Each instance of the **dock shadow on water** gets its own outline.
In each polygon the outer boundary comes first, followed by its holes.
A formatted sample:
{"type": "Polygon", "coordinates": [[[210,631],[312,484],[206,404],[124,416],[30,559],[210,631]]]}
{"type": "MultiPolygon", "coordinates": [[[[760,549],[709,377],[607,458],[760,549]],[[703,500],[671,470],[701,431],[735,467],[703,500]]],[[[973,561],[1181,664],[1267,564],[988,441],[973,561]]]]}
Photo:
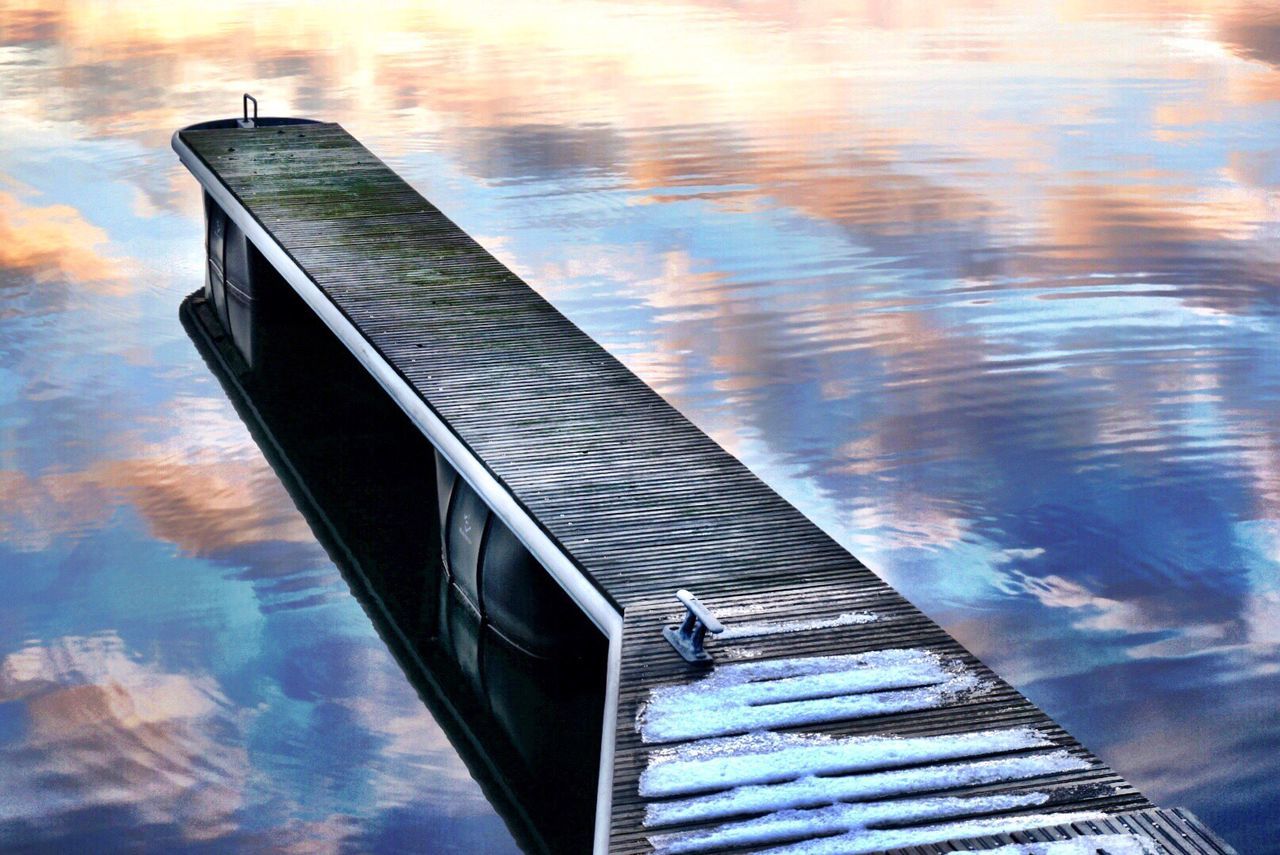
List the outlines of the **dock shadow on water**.
{"type": "Polygon", "coordinates": [[[182,323],[317,537],[343,575],[407,678],[525,852],[590,852],[605,685],[606,640],[434,451],[430,443],[293,291],[247,245],[252,274],[252,299],[215,299],[210,287],[187,297],[181,308],[182,323]]]}

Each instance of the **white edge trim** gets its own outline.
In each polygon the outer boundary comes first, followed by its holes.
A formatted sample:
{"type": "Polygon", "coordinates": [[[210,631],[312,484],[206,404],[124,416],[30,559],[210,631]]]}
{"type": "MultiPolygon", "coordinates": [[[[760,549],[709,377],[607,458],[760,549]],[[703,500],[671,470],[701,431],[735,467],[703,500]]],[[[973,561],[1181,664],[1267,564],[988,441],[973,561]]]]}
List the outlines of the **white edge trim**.
{"type": "Polygon", "coordinates": [[[252,241],[255,246],[368,371],[540,563],[608,638],[609,647],[594,834],[594,852],[603,855],[608,851],[613,785],[613,765],[621,665],[622,617],[501,484],[341,312],[188,146],[179,138],[180,131],[173,134],[171,144],[183,164],[252,241]]]}

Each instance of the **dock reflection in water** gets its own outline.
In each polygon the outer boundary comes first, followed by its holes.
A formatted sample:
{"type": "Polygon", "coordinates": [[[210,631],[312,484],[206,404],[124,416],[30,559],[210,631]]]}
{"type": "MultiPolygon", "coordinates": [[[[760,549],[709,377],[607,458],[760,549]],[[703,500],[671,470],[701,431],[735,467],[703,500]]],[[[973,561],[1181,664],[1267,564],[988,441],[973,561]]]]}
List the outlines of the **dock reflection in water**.
{"type": "MultiPolygon", "coordinates": [[[[183,324],[315,533],[341,571],[405,673],[523,849],[534,852],[574,852],[590,850],[604,693],[605,641],[547,577],[534,589],[541,613],[497,625],[475,606],[474,576],[448,572],[442,556],[441,507],[437,497],[437,462],[432,446],[289,288],[268,288],[255,305],[255,332],[252,370],[218,321],[214,304],[196,293],[182,305],[183,324]]],[[[458,489],[450,505],[467,497],[458,489]]],[[[522,568],[529,573],[543,572],[534,565],[522,568]]],[[[447,465],[438,475],[447,482],[447,465]]]]}

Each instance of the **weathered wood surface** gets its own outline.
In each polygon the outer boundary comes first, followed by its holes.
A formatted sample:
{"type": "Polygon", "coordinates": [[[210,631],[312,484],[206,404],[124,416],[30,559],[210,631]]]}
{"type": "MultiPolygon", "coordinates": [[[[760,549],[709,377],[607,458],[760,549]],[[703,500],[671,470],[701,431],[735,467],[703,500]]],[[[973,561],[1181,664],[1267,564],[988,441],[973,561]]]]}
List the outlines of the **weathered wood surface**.
{"type": "MultiPolygon", "coordinates": [[[[963,797],[979,794],[1043,792],[1049,799],[1035,811],[1121,812],[1152,807],[1140,793],[1087,751],[1049,717],[987,669],[935,623],[878,580],[864,583],[778,584],[766,594],[767,612],[725,620],[730,625],[759,621],[807,621],[856,614],[875,616],[874,621],[708,643],[708,648],[720,663],[787,661],[805,657],[905,649],[930,651],[976,674],[983,686],[937,707],[779,729],[831,736],[932,736],[1031,727],[1048,737],[1052,745],[999,756],[1035,756],[1063,748],[1081,760],[1081,768],[1029,779],[927,790],[926,794],[963,797]]],[[[667,596],[627,608],[614,782],[614,821],[611,852],[647,852],[653,831],[644,824],[645,810],[656,802],[639,796],[638,782],[653,752],[664,752],[682,743],[644,744],[635,722],[653,688],[697,680],[708,672],[673,656],[670,646],[652,627],[675,622],[680,605],[667,596]]],[[[760,595],[754,592],[705,598],[717,612],[730,615],[760,604],[760,595]]],[[[664,833],[700,827],[692,825],[655,829],[664,833]]]]}
{"type": "MultiPolygon", "coordinates": [[[[694,682],[707,673],[677,657],[659,631],[679,616],[673,592],[683,586],[724,615],[764,608],[750,619],[780,621],[867,612],[875,621],[710,643],[721,662],[787,660],[889,649],[929,650],[973,674],[981,685],[932,708],[778,729],[830,735],[936,735],[1030,726],[1081,761],[1081,768],[1040,778],[947,790],[944,795],[1044,792],[1047,804],[1027,813],[1086,811],[1140,817],[1152,804],[1050,720],[661,398],[336,124],[186,132],[181,137],[385,359],[451,428],[625,618],[625,631],[615,764],[612,848],[618,852],[649,851],[654,845],[638,783],[655,747],[641,741],[636,718],[655,687],[694,682]]],[[[663,834],[707,827],[705,822],[661,828],[663,834]]]]}

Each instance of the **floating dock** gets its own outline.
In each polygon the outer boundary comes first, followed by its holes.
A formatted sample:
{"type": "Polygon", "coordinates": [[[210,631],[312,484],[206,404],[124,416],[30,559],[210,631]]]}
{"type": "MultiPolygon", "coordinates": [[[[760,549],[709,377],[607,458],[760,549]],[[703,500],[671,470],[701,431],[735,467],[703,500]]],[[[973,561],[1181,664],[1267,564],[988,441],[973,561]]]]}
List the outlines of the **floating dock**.
{"type": "MultiPolygon", "coordinates": [[[[210,300],[250,365],[271,328],[251,323],[256,296],[231,271],[268,268],[297,293],[432,443],[441,470],[474,494],[607,639],[608,654],[594,843],[595,852],[939,853],[979,848],[1013,852],[1226,853],[1233,851],[1186,812],[1160,810],[661,398],[336,124],[246,118],[205,123],[175,133],[173,147],[203,186],[209,208],[210,300]],[[685,654],[669,639],[684,623],[685,654]]],[[[477,588],[476,600],[500,603],[501,591],[477,588]]]]}

